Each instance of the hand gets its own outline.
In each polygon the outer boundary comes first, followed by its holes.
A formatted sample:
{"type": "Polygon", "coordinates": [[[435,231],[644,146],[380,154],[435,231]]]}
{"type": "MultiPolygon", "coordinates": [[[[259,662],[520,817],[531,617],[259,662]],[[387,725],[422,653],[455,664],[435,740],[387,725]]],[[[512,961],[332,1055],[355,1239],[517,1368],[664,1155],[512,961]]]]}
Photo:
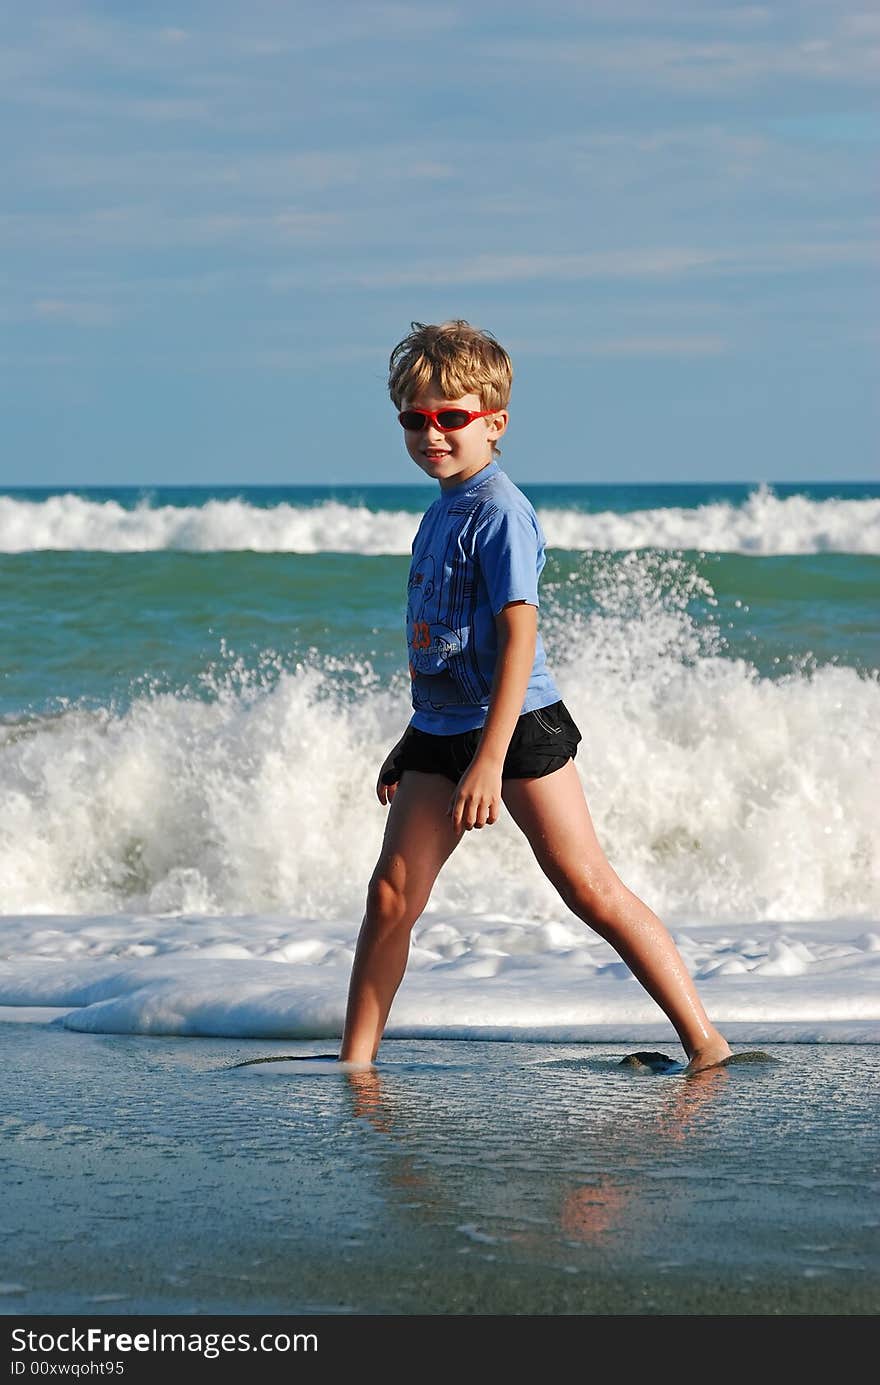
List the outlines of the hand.
{"type": "Polygon", "coordinates": [[[381,767],[376,785],[376,791],[379,801],[384,805],[389,805],[395,794],[399,784],[399,780],[388,784],[382,783],[385,773],[392,770],[394,758],[402,742],[398,742],[389,753],[381,767]]]}
{"type": "Polygon", "coordinates": [[[447,813],[451,818],[456,833],[493,824],[498,820],[501,804],[501,767],[483,762],[476,756],[458,783],[448,806],[447,813]]]}

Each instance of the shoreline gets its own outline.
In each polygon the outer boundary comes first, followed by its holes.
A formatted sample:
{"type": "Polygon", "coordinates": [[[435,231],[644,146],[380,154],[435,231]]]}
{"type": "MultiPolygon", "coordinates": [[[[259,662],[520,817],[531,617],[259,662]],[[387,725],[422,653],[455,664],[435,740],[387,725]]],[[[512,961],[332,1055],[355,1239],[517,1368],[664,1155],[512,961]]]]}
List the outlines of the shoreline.
{"type": "Polygon", "coordinates": [[[396,1040],[377,1069],[358,1073],[327,1072],[328,1064],[253,1063],[253,1058],[325,1053],[327,1043],[252,1042],[83,1034],[48,1025],[5,1025],[3,1081],[6,1261],[0,1314],[330,1314],[387,1315],[874,1314],[880,1307],[880,1252],[875,1194],[876,1061],[873,1047],[848,1045],[770,1046],[772,1062],[717,1069],[690,1078],[627,1068],[620,1060],[639,1045],[564,1045],[396,1040]]]}

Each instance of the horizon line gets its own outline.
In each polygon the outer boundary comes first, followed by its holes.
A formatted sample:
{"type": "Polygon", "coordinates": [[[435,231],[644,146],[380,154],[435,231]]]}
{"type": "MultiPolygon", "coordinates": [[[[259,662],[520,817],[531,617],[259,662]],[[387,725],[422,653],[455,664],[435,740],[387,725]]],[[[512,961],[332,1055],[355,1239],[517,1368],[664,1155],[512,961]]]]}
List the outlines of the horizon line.
{"type": "MultiPolygon", "coordinates": [[[[180,490],[207,489],[224,490],[373,488],[429,490],[431,480],[409,482],[340,480],[322,483],[277,481],[206,482],[202,481],[184,482],[67,482],[0,485],[0,495],[16,491],[42,491],[82,489],[109,490],[142,490],[147,489],[180,490]]],[[[754,477],[694,480],[663,480],[653,481],[631,480],[602,480],[574,481],[569,479],[547,480],[518,479],[514,484],[544,486],[647,486],[770,485],[864,485],[880,487],[880,478],[798,478],[791,480],[754,477]]]]}

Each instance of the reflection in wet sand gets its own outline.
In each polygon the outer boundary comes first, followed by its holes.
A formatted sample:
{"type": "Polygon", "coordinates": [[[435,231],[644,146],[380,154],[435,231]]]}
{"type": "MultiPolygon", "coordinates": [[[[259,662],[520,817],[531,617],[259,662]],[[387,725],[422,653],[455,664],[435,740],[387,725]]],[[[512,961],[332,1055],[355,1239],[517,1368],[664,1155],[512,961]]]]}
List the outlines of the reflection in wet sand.
{"type": "MultiPolygon", "coordinates": [[[[609,1231],[623,1224],[628,1206],[639,1193],[639,1184],[633,1180],[616,1179],[607,1174],[601,1174],[595,1182],[571,1190],[563,1199],[560,1217],[561,1230],[567,1238],[584,1242],[598,1241],[609,1231]]],[[[722,1068],[712,1068],[693,1075],[685,1080],[672,1083],[673,1090],[659,1114],[646,1128],[647,1135],[672,1145],[681,1145],[693,1134],[707,1114],[707,1109],[728,1079],[728,1072],[722,1068]]],[[[642,1217],[646,1213],[642,1203],[642,1217]]]]}
{"type": "Polygon", "coordinates": [[[513,1107],[503,1125],[509,1143],[499,1164],[506,1172],[500,1179],[464,1094],[460,1106],[450,1105],[447,1091],[438,1111],[408,1088],[405,1074],[386,1075],[379,1067],[345,1074],[354,1114],[388,1139],[377,1152],[379,1169],[389,1195],[389,1210],[445,1226],[471,1227],[470,1239],[499,1240],[529,1252],[559,1241],[599,1246],[610,1234],[623,1230],[637,1238],[664,1210],[645,1196],[645,1179],[633,1165],[649,1157],[657,1163],[698,1136],[707,1117],[730,1077],[723,1067],[685,1077],[663,1078],[663,1098],[649,1109],[635,1096],[622,1111],[615,1101],[609,1114],[594,1115],[587,1128],[572,1119],[571,1100],[561,1096],[556,1113],[527,1114],[513,1107]],[[473,1230],[474,1214],[485,1216],[495,1232],[491,1237],[473,1230]],[[577,1163],[590,1167],[577,1176],[577,1163]]]}

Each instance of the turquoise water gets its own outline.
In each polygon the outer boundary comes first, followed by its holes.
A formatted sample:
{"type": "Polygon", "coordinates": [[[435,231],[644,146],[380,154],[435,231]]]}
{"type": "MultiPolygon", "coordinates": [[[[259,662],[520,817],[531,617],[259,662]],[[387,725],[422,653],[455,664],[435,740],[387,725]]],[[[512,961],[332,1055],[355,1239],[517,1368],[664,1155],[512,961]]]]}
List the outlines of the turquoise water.
{"type": "MultiPolygon", "coordinates": [[[[210,697],[215,670],[241,664],[271,680],[273,670],[310,660],[334,670],[341,688],[366,670],[386,682],[406,668],[402,624],[409,546],[419,515],[435,493],[425,486],[359,488],[249,488],[18,490],[0,494],[0,714],[11,720],[71,704],[126,706],[149,686],[210,697]],[[298,551],[253,551],[285,537],[267,533],[260,520],[285,511],[298,551]],[[189,532],[162,532],[149,522],[171,510],[190,516],[189,532]],[[400,551],[364,552],[371,531],[365,517],[385,520],[385,547],[400,551]],[[210,532],[209,508],[227,507],[222,535],[210,532]],[[46,547],[14,552],[38,527],[35,516],[51,531],[33,537],[46,547]],[[105,544],[143,544],[131,551],[101,551],[105,544]],[[50,501],[60,507],[50,523],[45,517],[50,501]],[[118,520],[127,517],[133,523],[124,534],[118,520]],[[70,511],[73,496],[85,510],[70,511]]],[[[668,487],[522,486],[542,514],[552,544],[552,516],[636,516],[643,548],[550,547],[542,585],[548,636],[564,642],[596,612],[635,617],[658,605],[678,612],[722,657],[748,660],[762,677],[773,678],[835,662],[867,673],[880,665],[880,553],[818,547],[829,515],[841,501],[856,508],[840,522],[833,542],[864,542],[864,512],[880,510],[880,485],[777,487],[777,533],[766,516],[762,541],[771,548],[798,541],[814,548],[809,553],[712,551],[708,544],[720,528],[727,541],[755,542],[754,532],[738,533],[738,516],[755,488],[717,485],[668,487]],[[652,542],[660,513],[672,516],[684,539],[700,534],[701,515],[714,506],[716,515],[702,525],[707,546],[665,548],[652,542]],[[788,500],[806,508],[789,516],[778,508],[788,500]]],[[[761,533],[761,515],[750,526],[761,533]]]]}
{"type": "MultiPolygon", "coordinates": [[[[0,713],[9,716],[53,710],[61,700],[125,706],[148,686],[199,692],[199,675],[240,658],[251,669],[293,667],[304,659],[346,661],[353,669],[367,660],[378,678],[389,680],[404,667],[403,606],[409,560],[403,555],[158,552],[147,553],[51,552],[0,555],[2,670],[0,713]]],[[[765,557],[690,553],[681,555],[698,587],[682,606],[671,586],[667,593],[725,657],[747,659],[761,676],[772,678],[831,662],[866,671],[880,666],[880,556],[832,553],[765,557]]],[[[567,621],[581,622],[602,608],[593,586],[598,573],[626,598],[622,555],[551,551],[542,581],[548,620],[555,629],[567,621]]],[[[644,554],[643,569],[649,572],[651,554],[644,554]]],[[[633,614],[638,614],[638,595],[631,598],[633,614]]]]}

